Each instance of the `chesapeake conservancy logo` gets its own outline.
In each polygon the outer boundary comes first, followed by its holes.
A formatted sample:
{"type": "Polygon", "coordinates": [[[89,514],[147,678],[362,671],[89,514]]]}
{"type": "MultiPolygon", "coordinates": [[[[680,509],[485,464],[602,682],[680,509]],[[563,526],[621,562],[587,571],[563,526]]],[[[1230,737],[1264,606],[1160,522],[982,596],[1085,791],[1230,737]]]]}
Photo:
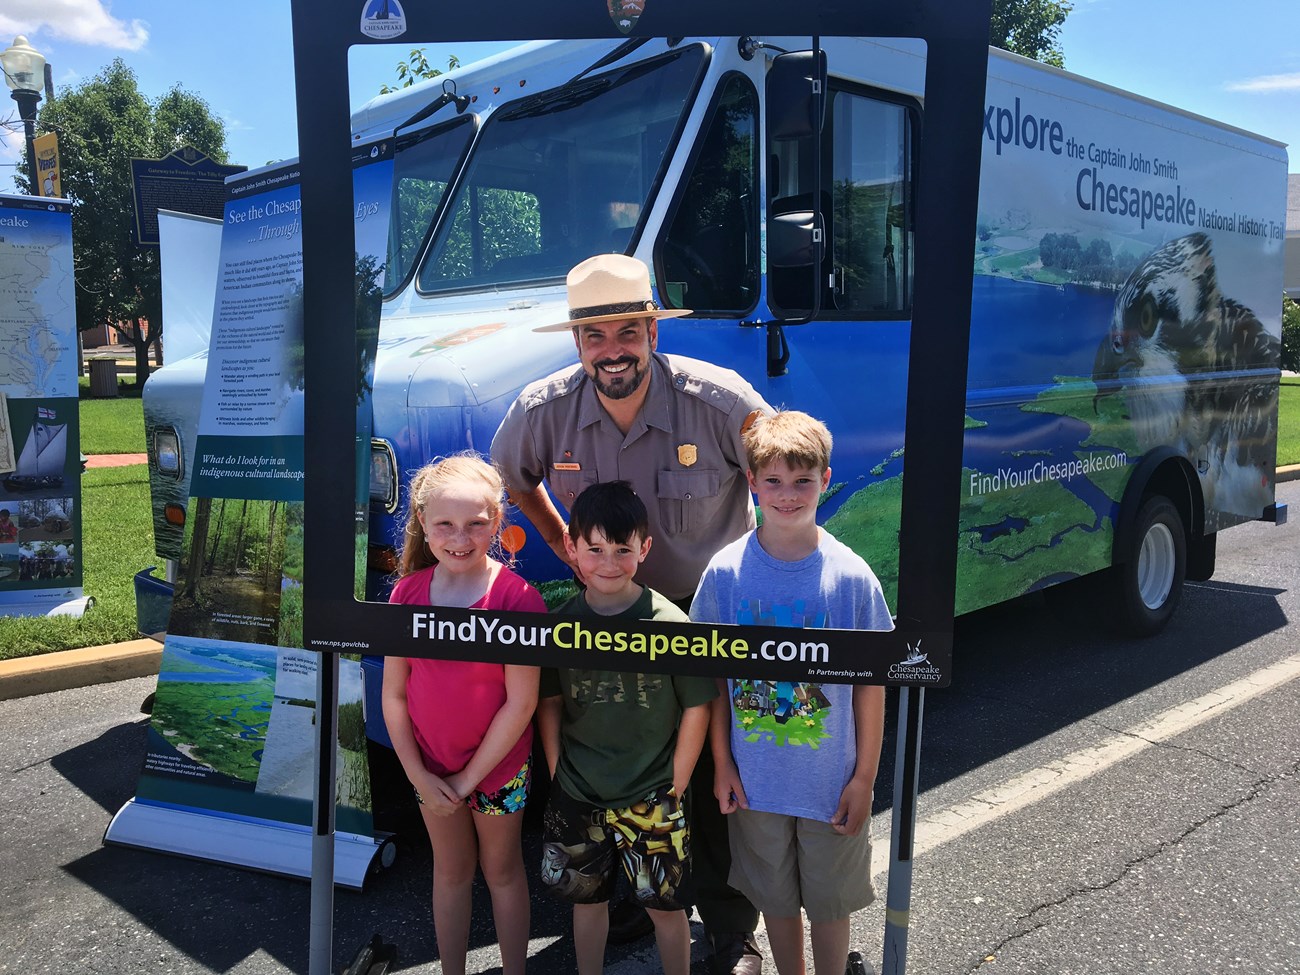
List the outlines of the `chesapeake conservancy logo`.
{"type": "Polygon", "coordinates": [[[938,683],[942,676],[941,669],[928,662],[928,655],[921,650],[921,640],[918,640],[915,646],[908,644],[908,654],[903,660],[891,665],[887,675],[889,679],[914,683],[938,683]]]}
{"type": "Polygon", "coordinates": [[[394,39],[405,33],[407,28],[405,13],[399,0],[365,0],[360,21],[360,30],[366,36],[378,39],[394,39]]]}

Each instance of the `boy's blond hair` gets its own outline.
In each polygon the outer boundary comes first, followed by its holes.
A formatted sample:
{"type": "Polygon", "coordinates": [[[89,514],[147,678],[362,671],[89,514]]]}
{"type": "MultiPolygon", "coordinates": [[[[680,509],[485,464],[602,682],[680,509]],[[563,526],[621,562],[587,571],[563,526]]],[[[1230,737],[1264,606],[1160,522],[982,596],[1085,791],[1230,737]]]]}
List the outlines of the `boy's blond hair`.
{"type": "Polygon", "coordinates": [[[826,424],[802,411],[784,410],[759,418],[741,435],[750,472],[756,474],[780,458],[791,468],[811,468],[820,473],[828,470],[832,445],[832,436],[826,424]]]}

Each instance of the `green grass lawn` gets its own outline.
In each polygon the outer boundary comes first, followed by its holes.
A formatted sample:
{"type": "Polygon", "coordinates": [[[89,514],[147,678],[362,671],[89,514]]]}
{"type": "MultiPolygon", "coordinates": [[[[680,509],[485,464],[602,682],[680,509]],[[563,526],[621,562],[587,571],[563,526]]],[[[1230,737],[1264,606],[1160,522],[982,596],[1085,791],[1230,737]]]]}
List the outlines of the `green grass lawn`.
{"type": "Polygon", "coordinates": [[[122,387],[124,395],[110,399],[89,398],[87,377],[81,377],[80,421],[81,451],[87,455],[98,454],[140,453],[146,450],[141,400],[138,395],[125,395],[134,392],[134,386],[122,387]]]}
{"type": "Polygon", "coordinates": [[[1279,412],[1279,430],[1277,456],[1278,467],[1300,464],[1300,377],[1283,377],[1281,381],[1279,412]]]}

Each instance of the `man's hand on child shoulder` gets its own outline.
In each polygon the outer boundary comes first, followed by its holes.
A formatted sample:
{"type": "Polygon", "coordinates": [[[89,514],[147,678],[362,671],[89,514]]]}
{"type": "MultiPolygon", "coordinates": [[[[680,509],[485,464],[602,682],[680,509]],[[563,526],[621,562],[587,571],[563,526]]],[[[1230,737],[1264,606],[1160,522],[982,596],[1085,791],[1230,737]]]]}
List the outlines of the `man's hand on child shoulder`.
{"type": "Polygon", "coordinates": [[[838,833],[848,836],[855,836],[870,817],[873,791],[872,783],[854,777],[848,782],[842,791],[838,806],[830,823],[838,833]]]}

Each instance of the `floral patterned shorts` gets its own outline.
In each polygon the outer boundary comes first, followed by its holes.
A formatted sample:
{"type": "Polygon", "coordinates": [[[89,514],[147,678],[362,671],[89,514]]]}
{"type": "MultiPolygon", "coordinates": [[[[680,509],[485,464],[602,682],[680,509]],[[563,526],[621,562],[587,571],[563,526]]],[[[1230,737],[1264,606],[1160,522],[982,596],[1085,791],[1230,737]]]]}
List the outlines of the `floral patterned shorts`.
{"type": "Polygon", "coordinates": [[[484,815],[504,815],[522,811],[525,806],[531,779],[531,756],[525,760],[519,772],[499,789],[489,794],[475,790],[464,800],[471,810],[484,815]]]}

